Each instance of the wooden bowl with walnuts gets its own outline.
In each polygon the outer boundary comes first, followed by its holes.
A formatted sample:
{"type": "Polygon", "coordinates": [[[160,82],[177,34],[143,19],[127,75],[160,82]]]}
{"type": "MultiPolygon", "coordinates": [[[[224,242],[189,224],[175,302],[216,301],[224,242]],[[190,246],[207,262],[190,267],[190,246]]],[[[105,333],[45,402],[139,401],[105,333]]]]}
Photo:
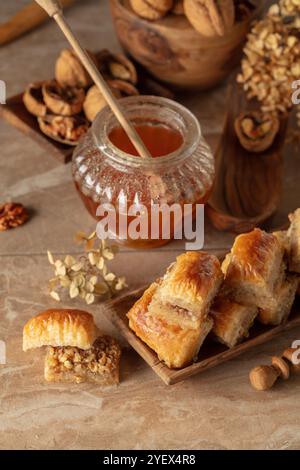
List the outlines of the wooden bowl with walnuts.
{"type": "Polygon", "coordinates": [[[263,8],[263,2],[251,0],[110,0],[112,17],[115,29],[122,46],[131,57],[143,66],[155,77],[165,83],[179,89],[209,89],[221,82],[232,70],[241,58],[242,48],[252,20],[259,16],[263,8]]]}

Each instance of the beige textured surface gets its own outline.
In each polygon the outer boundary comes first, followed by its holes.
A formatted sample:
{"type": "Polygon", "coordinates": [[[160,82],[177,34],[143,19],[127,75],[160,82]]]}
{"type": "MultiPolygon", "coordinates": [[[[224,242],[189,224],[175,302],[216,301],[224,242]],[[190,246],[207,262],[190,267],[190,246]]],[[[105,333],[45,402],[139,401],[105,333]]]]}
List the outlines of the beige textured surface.
{"type": "MultiPolygon", "coordinates": [[[[255,365],[268,360],[268,356],[280,351],[300,336],[300,331],[294,331],[231,362],[170,388],[166,387],[134,352],[129,351],[124,354],[121,386],[104,391],[92,385],[69,386],[63,385],[45,385],[43,381],[43,351],[22,353],[22,327],[29,318],[43,309],[58,306],[47,294],[47,281],[51,274],[45,253],[48,248],[55,254],[68,253],[75,249],[71,239],[78,229],[92,230],[95,224],[82,207],[72,185],[69,166],[60,165],[33,142],[1,121],[0,126],[1,153],[0,160],[0,200],[13,199],[21,202],[32,210],[32,219],[23,227],[0,235],[0,340],[5,340],[7,345],[7,365],[0,367],[0,448],[57,449],[99,448],[108,449],[174,448],[197,449],[246,449],[292,449],[300,447],[300,378],[294,378],[267,393],[254,392],[248,384],[248,372],[255,365]]],[[[55,57],[66,43],[54,24],[48,23],[25,37],[0,50],[0,78],[6,81],[9,95],[19,92],[30,80],[46,78],[52,76],[55,57]]],[[[118,46],[108,16],[108,0],[84,0],[68,11],[67,16],[84,43],[91,49],[106,47],[117,50],[118,46]]],[[[115,262],[115,268],[119,274],[126,275],[132,289],[153,279],[173,260],[180,247],[180,243],[174,243],[161,250],[151,253],[122,251],[115,262]]],[[[210,142],[220,130],[224,111],[224,88],[184,100],[198,115],[205,133],[210,133],[210,142]]],[[[299,154],[286,151],[285,185],[281,207],[273,223],[277,225],[285,222],[287,213],[299,205],[299,154]]],[[[216,233],[207,222],[205,248],[212,250],[229,246],[232,236],[216,233]]],[[[26,1],[2,2],[0,9],[1,22],[5,20],[26,1]]],[[[88,308],[96,316],[97,322],[104,331],[118,333],[101,314],[101,305],[88,308]]],[[[82,303],[67,301],[62,305],[84,307],[82,303]]]]}

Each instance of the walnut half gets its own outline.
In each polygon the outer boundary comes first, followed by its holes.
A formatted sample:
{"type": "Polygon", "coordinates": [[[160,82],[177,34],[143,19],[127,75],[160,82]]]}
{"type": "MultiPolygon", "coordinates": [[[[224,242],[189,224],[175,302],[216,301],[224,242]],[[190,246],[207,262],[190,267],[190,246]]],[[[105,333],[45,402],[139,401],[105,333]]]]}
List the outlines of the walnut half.
{"type": "Polygon", "coordinates": [[[0,231],[5,231],[16,227],[24,224],[28,219],[28,213],[22,204],[18,203],[8,202],[0,206],[0,231]]]}
{"type": "Polygon", "coordinates": [[[27,86],[23,96],[23,102],[27,110],[32,114],[36,116],[45,116],[47,112],[47,107],[45,103],[43,98],[42,89],[44,82],[36,82],[30,84],[27,86]]]}
{"type": "Polygon", "coordinates": [[[242,146],[247,150],[251,152],[262,152],[268,149],[272,145],[279,130],[280,124],[278,117],[274,115],[267,115],[260,112],[247,112],[249,113],[244,113],[237,117],[234,125],[236,134],[242,146]]]}
{"type": "Polygon", "coordinates": [[[64,144],[69,145],[75,146],[83,135],[85,135],[89,127],[88,121],[84,118],[78,115],[74,116],[65,116],[49,115],[49,114],[44,117],[39,117],[38,121],[41,131],[46,135],[52,139],[64,144]]]}
{"type": "Polygon", "coordinates": [[[112,53],[106,49],[104,49],[97,53],[97,57],[98,65],[99,69],[106,79],[116,79],[125,81],[129,82],[135,85],[138,79],[136,69],[132,61],[127,58],[124,54],[118,53],[112,53]]]}
{"type": "MultiPolygon", "coordinates": [[[[74,51],[68,49],[64,49],[61,53],[56,62],[55,71],[55,77],[58,83],[65,87],[65,86],[82,88],[86,88],[92,84],[92,80],[88,73],[77,56],[74,51]]],[[[94,63],[98,65],[96,57],[89,51],[86,51],[94,63]]]]}
{"type": "Polygon", "coordinates": [[[223,36],[232,28],[235,20],[235,8],[233,0],[184,0],[184,10],[187,18],[194,28],[201,34],[206,37],[223,36]]]}
{"type": "Polygon", "coordinates": [[[53,113],[58,115],[67,116],[72,116],[78,114],[82,111],[83,103],[85,99],[85,94],[84,90],[80,88],[70,87],[63,87],[55,80],[44,82],[42,89],[43,97],[48,109],[53,113]]]}

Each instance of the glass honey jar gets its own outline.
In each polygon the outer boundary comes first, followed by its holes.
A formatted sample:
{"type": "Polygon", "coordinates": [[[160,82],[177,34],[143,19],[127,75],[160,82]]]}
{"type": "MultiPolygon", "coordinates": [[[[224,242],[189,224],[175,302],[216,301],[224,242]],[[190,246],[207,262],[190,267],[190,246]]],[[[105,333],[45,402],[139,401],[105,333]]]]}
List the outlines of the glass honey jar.
{"type": "MultiPolygon", "coordinates": [[[[204,139],[197,119],[190,111],[178,103],[165,98],[153,96],[135,96],[121,99],[122,108],[135,127],[153,158],[147,159],[141,158],[118,123],[111,110],[107,106],[99,113],[90,129],[75,150],[72,163],[72,171],[75,185],[86,208],[95,219],[101,220],[103,214],[97,216],[97,210],[102,204],[114,208],[117,214],[128,209],[132,205],[147,212],[149,231],[140,238],[125,236],[121,231],[118,218],[112,237],[121,243],[136,248],[150,248],[162,245],[173,239],[176,228],[175,220],[171,219],[168,238],[163,234],[160,225],[154,238],[151,229],[151,207],[176,204],[182,206],[189,204],[193,212],[197,204],[206,204],[212,188],[214,176],[214,159],[210,149],[204,139]]],[[[135,216],[127,213],[126,221],[129,225],[135,216]]]]}

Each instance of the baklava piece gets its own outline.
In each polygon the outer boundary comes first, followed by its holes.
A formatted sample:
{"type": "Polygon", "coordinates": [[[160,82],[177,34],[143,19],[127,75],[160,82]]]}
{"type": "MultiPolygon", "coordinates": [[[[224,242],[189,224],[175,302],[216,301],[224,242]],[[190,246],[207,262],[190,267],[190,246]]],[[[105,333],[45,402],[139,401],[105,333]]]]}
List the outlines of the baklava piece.
{"type": "Polygon", "coordinates": [[[52,113],[63,116],[73,116],[80,113],[82,109],[85,98],[85,93],[83,89],[74,87],[64,87],[60,86],[56,79],[51,81],[47,81],[43,83],[42,90],[44,101],[47,107],[50,111],[52,113]]]}
{"type": "Polygon", "coordinates": [[[208,315],[211,304],[221,285],[223,277],[218,259],[204,252],[188,252],[179,256],[176,261],[169,267],[165,276],[147,289],[142,297],[132,308],[127,315],[129,319],[129,326],[146,344],[156,352],[160,360],[164,361],[169,368],[180,368],[186,366],[196,359],[200,348],[213,326],[213,321],[208,315]]]}
{"type": "Polygon", "coordinates": [[[285,322],[288,318],[290,314],[292,306],[294,302],[296,294],[299,284],[299,278],[294,275],[288,275],[286,279],[280,284],[276,287],[274,296],[275,300],[273,307],[265,309],[260,309],[259,315],[259,319],[261,323],[269,325],[278,325],[285,322]]]}
{"type": "Polygon", "coordinates": [[[24,327],[23,332],[23,351],[30,349],[41,347],[47,345],[58,347],[66,346],[77,347],[81,349],[90,349],[97,337],[97,329],[92,315],[84,311],[71,309],[50,309],[43,312],[29,320],[24,327]]]}
{"type": "Polygon", "coordinates": [[[242,305],[220,296],[216,298],[211,310],[211,315],[214,321],[213,333],[217,340],[230,348],[234,347],[249,335],[249,331],[258,313],[258,308],[254,306],[250,306],[242,305]]]}
{"type": "Polygon", "coordinates": [[[251,232],[240,235],[236,238],[231,251],[226,257],[222,265],[222,270],[224,274],[225,278],[223,290],[233,301],[243,304],[257,306],[264,309],[273,308],[275,302],[274,295],[274,288],[282,273],[283,265],[284,247],[278,238],[259,229],[255,229],[251,232]]]}
{"type": "Polygon", "coordinates": [[[45,311],[28,321],[23,330],[23,350],[48,346],[45,361],[45,379],[50,382],[57,382],[62,381],[79,383],[85,381],[89,381],[104,385],[111,385],[119,382],[119,366],[121,351],[117,342],[111,337],[104,335],[100,335],[94,322],[93,316],[86,312],[78,310],[53,309],[45,311]]]}
{"type": "Polygon", "coordinates": [[[149,306],[159,286],[159,283],[153,283],[144,293],[142,297],[138,300],[128,313],[129,325],[138,337],[157,353],[159,359],[165,362],[166,365],[171,368],[180,368],[189,364],[196,359],[200,348],[209,332],[211,331],[213,324],[212,318],[208,317],[204,320],[198,328],[184,328],[173,322],[169,322],[158,314],[155,316],[149,314],[149,306]]]}
{"type": "Polygon", "coordinates": [[[220,287],[223,280],[223,276],[219,261],[216,257],[203,252],[187,252],[177,257],[177,261],[169,267],[149,307],[149,315],[159,316],[163,319],[171,323],[179,324],[182,327],[197,328],[203,319],[207,317],[212,300],[216,295],[220,287]]]}

